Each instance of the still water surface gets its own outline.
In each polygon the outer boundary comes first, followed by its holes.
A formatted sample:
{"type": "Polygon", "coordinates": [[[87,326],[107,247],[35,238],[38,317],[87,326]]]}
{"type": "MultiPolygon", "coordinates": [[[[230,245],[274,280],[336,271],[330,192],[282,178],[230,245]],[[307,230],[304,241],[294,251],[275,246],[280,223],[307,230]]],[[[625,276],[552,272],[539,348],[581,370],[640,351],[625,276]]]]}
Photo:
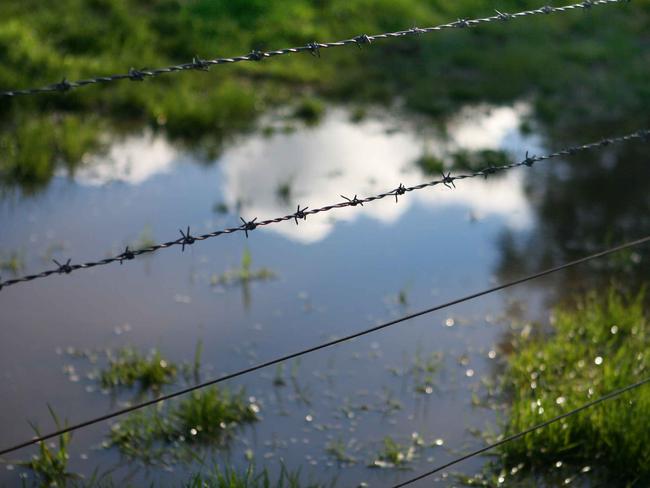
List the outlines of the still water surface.
{"type": "MultiPolygon", "coordinates": [[[[528,234],[537,226],[525,189],[525,167],[486,181],[480,178],[458,182],[455,191],[441,186],[374,203],[312,216],[298,226],[292,221],[255,230],[249,239],[237,234],[160,252],[121,266],[113,265],[14,286],[0,292],[1,445],[7,446],[33,436],[28,420],[47,432],[54,428],[47,405],[72,424],[110,411],[134,397],[128,393],[115,398],[97,391],[96,383],[86,377],[93,366],[66,351],[134,346],[143,351],[158,347],[169,361],[191,361],[198,342],[203,343],[203,378],[216,376],[496,284],[500,257],[499,239],[505,231],[528,234]],[[250,250],[254,269],[267,267],[277,278],[245,287],[211,285],[211,278],[239,265],[244,249],[250,250]]],[[[525,104],[462,111],[447,123],[445,138],[417,124],[381,113],[355,124],[343,108],[331,108],[319,126],[239,138],[214,162],[198,161],[160,136],[146,131],[114,140],[106,152],[90,156],[74,176],[61,174],[38,197],[8,197],[0,203],[0,249],[23,251],[26,273],[50,267],[49,259],[83,261],[117,253],[140,239],[170,240],[189,225],[194,233],[238,224],[239,216],[263,219],[295,211],[296,205],[315,207],[340,201],[339,195],[363,196],[429,180],[413,162],[424,152],[443,155],[452,149],[499,149],[519,158],[527,151],[540,154],[546,149],[540,137],[520,133],[525,104]]],[[[508,324],[502,317],[509,303],[525,294],[509,290],[439,312],[310,356],[285,367],[286,386],[274,386],[274,369],[229,382],[232,388],[244,387],[260,406],[261,421],[241,432],[227,451],[211,457],[244,467],[250,454],[258,466],[301,468],[303,478],[325,482],[336,479],[338,486],[388,486],[448,460],[482,442],[469,431],[495,425],[495,412],[472,405],[472,391],[493,374],[494,350],[508,324]],[[386,435],[407,444],[415,432],[426,442],[408,471],[368,468],[386,435]],[[428,357],[435,352],[442,358],[434,387],[418,393],[411,369],[416,357],[428,357]],[[334,441],[342,441],[356,462],[340,464],[325,448],[334,441]],[[386,412],[392,398],[402,407],[386,412]]],[[[114,477],[128,476],[134,482],[172,483],[185,477],[187,467],[147,468],[123,461],[115,450],[100,448],[110,427],[104,424],[73,434],[70,469],[86,474],[115,467],[114,477]]],[[[524,296],[529,316],[542,316],[543,288],[524,296]]],[[[11,464],[0,471],[0,483],[16,485],[22,469],[11,464]]],[[[485,459],[476,459],[459,466],[459,471],[473,473],[485,459]]],[[[22,450],[16,459],[26,459],[30,450],[22,450]]]]}

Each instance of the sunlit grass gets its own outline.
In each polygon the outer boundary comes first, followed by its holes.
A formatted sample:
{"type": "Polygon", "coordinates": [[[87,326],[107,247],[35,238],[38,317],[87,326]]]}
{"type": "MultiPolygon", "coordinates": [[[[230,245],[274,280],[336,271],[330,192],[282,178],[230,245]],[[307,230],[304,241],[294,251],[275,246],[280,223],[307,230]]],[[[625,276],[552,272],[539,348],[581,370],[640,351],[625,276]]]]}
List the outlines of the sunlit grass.
{"type": "MultiPolygon", "coordinates": [[[[518,432],[643,378],[648,375],[650,337],[643,293],[633,297],[624,297],[612,290],[603,295],[592,294],[580,300],[574,308],[566,306],[556,310],[552,319],[553,332],[551,336],[530,333],[530,328],[523,329],[523,334],[516,340],[513,352],[507,359],[504,380],[512,405],[505,420],[504,436],[518,432]]],[[[561,469],[570,478],[592,476],[613,482],[618,486],[646,486],[650,480],[650,452],[647,448],[647,441],[650,437],[650,390],[646,387],[551,425],[518,441],[508,443],[500,447],[498,460],[492,472],[509,474],[514,469],[518,477],[552,476],[561,469]]]]}
{"type": "Polygon", "coordinates": [[[237,429],[244,425],[257,422],[260,408],[253,398],[246,398],[244,391],[232,393],[226,389],[210,388],[193,392],[177,402],[157,408],[135,412],[113,426],[110,433],[110,445],[119,449],[122,454],[148,462],[156,461],[173,462],[188,455],[192,456],[189,446],[198,444],[215,447],[222,447],[237,429]]]}
{"type": "Polygon", "coordinates": [[[102,387],[107,388],[140,386],[141,390],[158,390],[166,384],[173,382],[176,378],[178,371],[178,366],[162,357],[160,351],[154,349],[147,357],[129,346],[118,350],[115,355],[109,355],[108,366],[100,372],[99,379],[102,387]]]}
{"type": "MultiPolygon", "coordinates": [[[[37,453],[33,455],[29,461],[19,461],[15,464],[25,469],[32,474],[41,486],[46,486],[63,487],[68,485],[71,481],[80,478],[68,470],[69,454],[69,447],[72,436],[70,432],[59,436],[56,443],[39,442],[37,453]]],[[[48,406],[51,415],[58,429],[63,427],[54,411],[48,406]]],[[[41,435],[40,430],[35,425],[31,425],[37,437],[41,435]]]]}
{"type": "Polygon", "coordinates": [[[385,468],[408,469],[410,464],[417,458],[419,450],[425,447],[425,442],[417,433],[413,433],[410,444],[400,444],[392,438],[388,436],[384,438],[382,448],[375,456],[369,467],[376,468],[385,468]]]}
{"type": "Polygon", "coordinates": [[[195,474],[184,486],[187,488],[318,488],[325,485],[305,482],[301,480],[300,472],[290,472],[283,466],[278,476],[273,477],[267,469],[257,471],[251,466],[243,473],[227,467],[222,469],[218,467],[206,473],[195,474]]]}

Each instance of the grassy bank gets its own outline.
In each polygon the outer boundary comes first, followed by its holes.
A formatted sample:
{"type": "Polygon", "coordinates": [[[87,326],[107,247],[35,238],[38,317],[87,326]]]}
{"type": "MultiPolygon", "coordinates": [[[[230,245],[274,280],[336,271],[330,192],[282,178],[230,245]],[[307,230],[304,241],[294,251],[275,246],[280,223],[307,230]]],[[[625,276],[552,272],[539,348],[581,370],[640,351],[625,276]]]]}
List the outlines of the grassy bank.
{"type": "MultiPolygon", "coordinates": [[[[620,123],[622,118],[632,124],[650,104],[650,90],[645,82],[648,53],[645,47],[650,7],[640,4],[623,4],[564,15],[556,15],[386,42],[376,42],[371,48],[328,50],[319,58],[306,54],[215,68],[208,73],[195,72],[166,76],[141,82],[126,81],[69,92],[11,99],[0,104],[0,178],[5,186],[33,192],[45,186],[57,168],[64,167],[71,172],[82,163],[84,154],[100,150],[107,137],[147,125],[207,157],[214,157],[233,134],[254,130],[258,115],[279,104],[293,105],[292,114],[304,117],[307,124],[317,123],[312,96],[353,103],[356,108],[367,103],[397,105],[439,120],[463,104],[480,102],[509,103],[516,99],[533,99],[537,116],[550,125],[620,123]]],[[[0,88],[12,89],[105,74],[190,61],[195,55],[203,58],[241,54],[256,49],[267,49],[404,28],[414,25],[431,25],[459,18],[492,14],[493,7],[512,11],[513,6],[505,2],[490,5],[468,0],[450,3],[409,0],[385,1],[253,1],[107,0],[46,2],[11,0],[0,5],[0,88]]],[[[518,10],[539,5],[529,0],[516,3],[518,10]]]]}
{"type": "MultiPolygon", "coordinates": [[[[510,405],[503,435],[514,434],[645,377],[648,373],[649,324],[644,304],[644,295],[626,296],[611,291],[604,295],[589,295],[574,306],[557,309],[553,316],[551,336],[530,333],[526,328],[507,359],[503,379],[510,405]]],[[[491,486],[501,478],[513,486],[521,484],[554,486],[567,480],[592,486],[647,486],[650,481],[650,457],[645,440],[650,437],[650,389],[642,388],[617,399],[605,403],[547,427],[518,441],[507,443],[499,448],[497,461],[493,463],[489,475],[476,478],[473,484],[491,486]]]]}

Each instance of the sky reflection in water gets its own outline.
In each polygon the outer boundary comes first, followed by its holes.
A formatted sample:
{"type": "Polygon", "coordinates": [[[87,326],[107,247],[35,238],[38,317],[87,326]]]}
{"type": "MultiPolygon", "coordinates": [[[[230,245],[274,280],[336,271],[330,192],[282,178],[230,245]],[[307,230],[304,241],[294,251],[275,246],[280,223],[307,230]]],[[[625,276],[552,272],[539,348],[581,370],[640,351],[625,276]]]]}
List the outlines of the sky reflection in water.
{"type": "MultiPolygon", "coordinates": [[[[198,339],[204,341],[207,376],[223,373],[458,296],[491,285],[499,252],[496,242],[503,229],[527,230],[535,223],[524,192],[523,168],[486,182],[481,178],[459,182],[456,191],[442,187],[410,193],[397,204],[392,199],[312,217],[297,227],[290,221],[255,232],[247,242],[242,236],[227,236],[190,247],[185,253],[166,251],[124,266],[107,267],[14,287],[0,293],[2,316],[0,363],[2,391],[11,392],[0,413],[3,446],[31,436],[27,418],[49,427],[46,402],[72,423],[112,409],[107,397],[83,391],[90,381],[71,381],[60,369],[72,360],[56,354],[57,349],[135,346],[145,351],[156,345],[173,361],[190,361],[198,339]],[[280,278],[251,286],[252,303],[246,308],[238,290],[209,286],[210,276],[237,265],[244,247],[250,247],[255,266],[269,266],[280,278]],[[407,295],[407,304],[398,304],[400,289],[407,295]]],[[[44,249],[62,243],[54,255],[94,258],[120,250],[148,224],[156,240],[173,238],[178,227],[206,230],[236,224],[239,214],[215,215],[211,206],[222,201],[248,218],[269,218],[295,211],[297,203],[314,207],[340,201],[339,195],[361,196],[427,180],[413,162],[426,149],[502,149],[520,158],[526,150],[542,153],[537,136],[522,137],[519,128],[525,105],[462,112],[448,124],[449,139],[442,140],[411,124],[409,130],[394,131],[395,122],[386,117],[353,124],[344,110],[332,108],[319,126],[290,133],[249,136],[226,150],[216,165],[198,165],[160,136],[146,133],[116,141],[103,156],[91,156],[70,182],[60,177],[37,199],[0,203],[3,224],[12,231],[0,235],[0,248],[13,249],[26,242],[27,270],[45,267],[44,249]],[[290,199],[279,198],[277,187],[290,182],[290,199]]],[[[491,372],[489,354],[502,329],[494,325],[503,305],[501,294],[414,321],[408,325],[303,359],[297,377],[310,392],[310,403],[303,402],[290,385],[282,390],[272,387],[272,370],[237,381],[261,402],[263,420],[233,443],[232,461],[244,465],[243,451],[252,448],[259,466],[280,459],[324,481],[337,476],[344,487],[364,480],[381,487],[409,475],[365,468],[387,434],[405,443],[415,430],[429,441],[443,438],[447,447],[458,448],[479,442],[465,430],[494,419],[492,412],[472,408],[469,388],[491,372]],[[427,395],[413,393],[411,379],[390,372],[408,367],[417,353],[445,352],[438,392],[427,395]],[[357,439],[359,464],[340,473],[323,446],[341,437],[357,439]],[[377,404],[387,391],[399,398],[404,408],[388,418],[375,411],[341,416],[342,407],[364,403],[377,404]]],[[[95,465],[108,466],[120,459],[114,452],[92,451],[89,460],[80,457],[102,441],[106,426],[74,435],[72,468],[89,473],[95,465]]],[[[412,465],[416,471],[450,458],[454,453],[432,447],[412,465]]],[[[2,472],[0,481],[15,481],[10,472],[2,472]]],[[[141,472],[140,477],[170,476],[141,472]]]]}

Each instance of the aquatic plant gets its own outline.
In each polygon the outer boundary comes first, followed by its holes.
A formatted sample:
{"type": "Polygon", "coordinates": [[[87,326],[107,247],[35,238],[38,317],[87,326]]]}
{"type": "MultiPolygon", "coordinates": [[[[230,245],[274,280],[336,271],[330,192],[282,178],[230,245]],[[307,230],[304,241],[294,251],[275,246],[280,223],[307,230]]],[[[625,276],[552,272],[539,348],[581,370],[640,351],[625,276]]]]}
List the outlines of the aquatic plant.
{"type": "Polygon", "coordinates": [[[0,271],[4,271],[9,272],[14,275],[16,275],[24,269],[25,265],[24,258],[24,253],[20,251],[0,252],[0,271]]]}
{"type": "Polygon", "coordinates": [[[411,462],[416,458],[419,450],[425,446],[423,439],[417,433],[413,433],[409,444],[400,444],[389,436],[384,438],[382,448],[377,454],[369,465],[369,467],[376,468],[389,468],[406,469],[411,462]]]}
{"type": "MultiPolygon", "coordinates": [[[[58,436],[58,444],[49,445],[45,442],[39,442],[37,454],[34,454],[29,461],[18,461],[16,464],[26,469],[32,473],[42,486],[48,486],[63,487],[78,476],[68,471],[69,451],[69,445],[72,437],[71,432],[58,436]]],[[[48,405],[49,411],[58,429],[62,429],[62,425],[52,408],[48,405]]],[[[31,426],[37,436],[41,435],[40,430],[34,425],[31,426]]]]}
{"type": "Polygon", "coordinates": [[[222,285],[245,285],[253,281],[266,281],[275,278],[276,274],[271,270],[267,268],[261,268],[257,270],[251,270],[252,262],[252,256],[250,250],[245,249],[242,257],[239,269],[228,270],[220,275],[213,274],[210,279],[211,286],[222,285]]]}
{"type": "Polygon", "coordinates": [[[110,434],[109,446],[118,448],[123,455],[139,459],[145,463],[158,462],[170,463],[195,456],[191,446],[198,444],[214,447],[222,447],[231,437],[235,430],[244,425],[257,421],[260,408],[253,398],[247,399],[243,390],[233,393],[224,388],[211,388],[194,392],[178,401],[155,409],[143,410],[132,413],[122,421],[113,425],[110,434]]]}
{"type": "Polygon", "coordinates": [[[353,456],[348,453],[351,441],[346,443],[343,439],[339,438],[331,441],[326,444],[325,449],[326,453],[334,458],[338,463],[343,464],[352,464],[356,463],[357,459],[353,456]]]}
{"type": "Polygon", "coordinates": [[[103,388],[130,387],[138,384],[142,390],[159,390],[163,386],[174,381],[177,375],[178,369],[177,365],[163,358],[159,350],[154,350],[146,357],[132,347],[126,347],[118,350],[114,356],[109,352],[108,361],[108,366],[99,372],[99,380],[103,388]]]}
{"type": "Polygon", "coordinates": [[[318,488],[326,485],[322,485],[315,483],[306,483],[301,480],[301,476],[299,471],[293,472],[288,471],[283,464],[278,478],[274,480],[267,469],[257,472],[252,464],[244,473],[237,471],[231,467],[221,468],[217,466],[206,473],[197,473],[183,486],[186,488],[318,488]]]}
{"type": "Polygon", "coordinates": [[[414,391],[423,394],[431,395],[436,388],[436,378],[442,366],[442,354],[438,352],[433,352],[426,356],[418,349],[415,354],[412,365],[410,369],[410,374],[414,383],[414,391]]]}

